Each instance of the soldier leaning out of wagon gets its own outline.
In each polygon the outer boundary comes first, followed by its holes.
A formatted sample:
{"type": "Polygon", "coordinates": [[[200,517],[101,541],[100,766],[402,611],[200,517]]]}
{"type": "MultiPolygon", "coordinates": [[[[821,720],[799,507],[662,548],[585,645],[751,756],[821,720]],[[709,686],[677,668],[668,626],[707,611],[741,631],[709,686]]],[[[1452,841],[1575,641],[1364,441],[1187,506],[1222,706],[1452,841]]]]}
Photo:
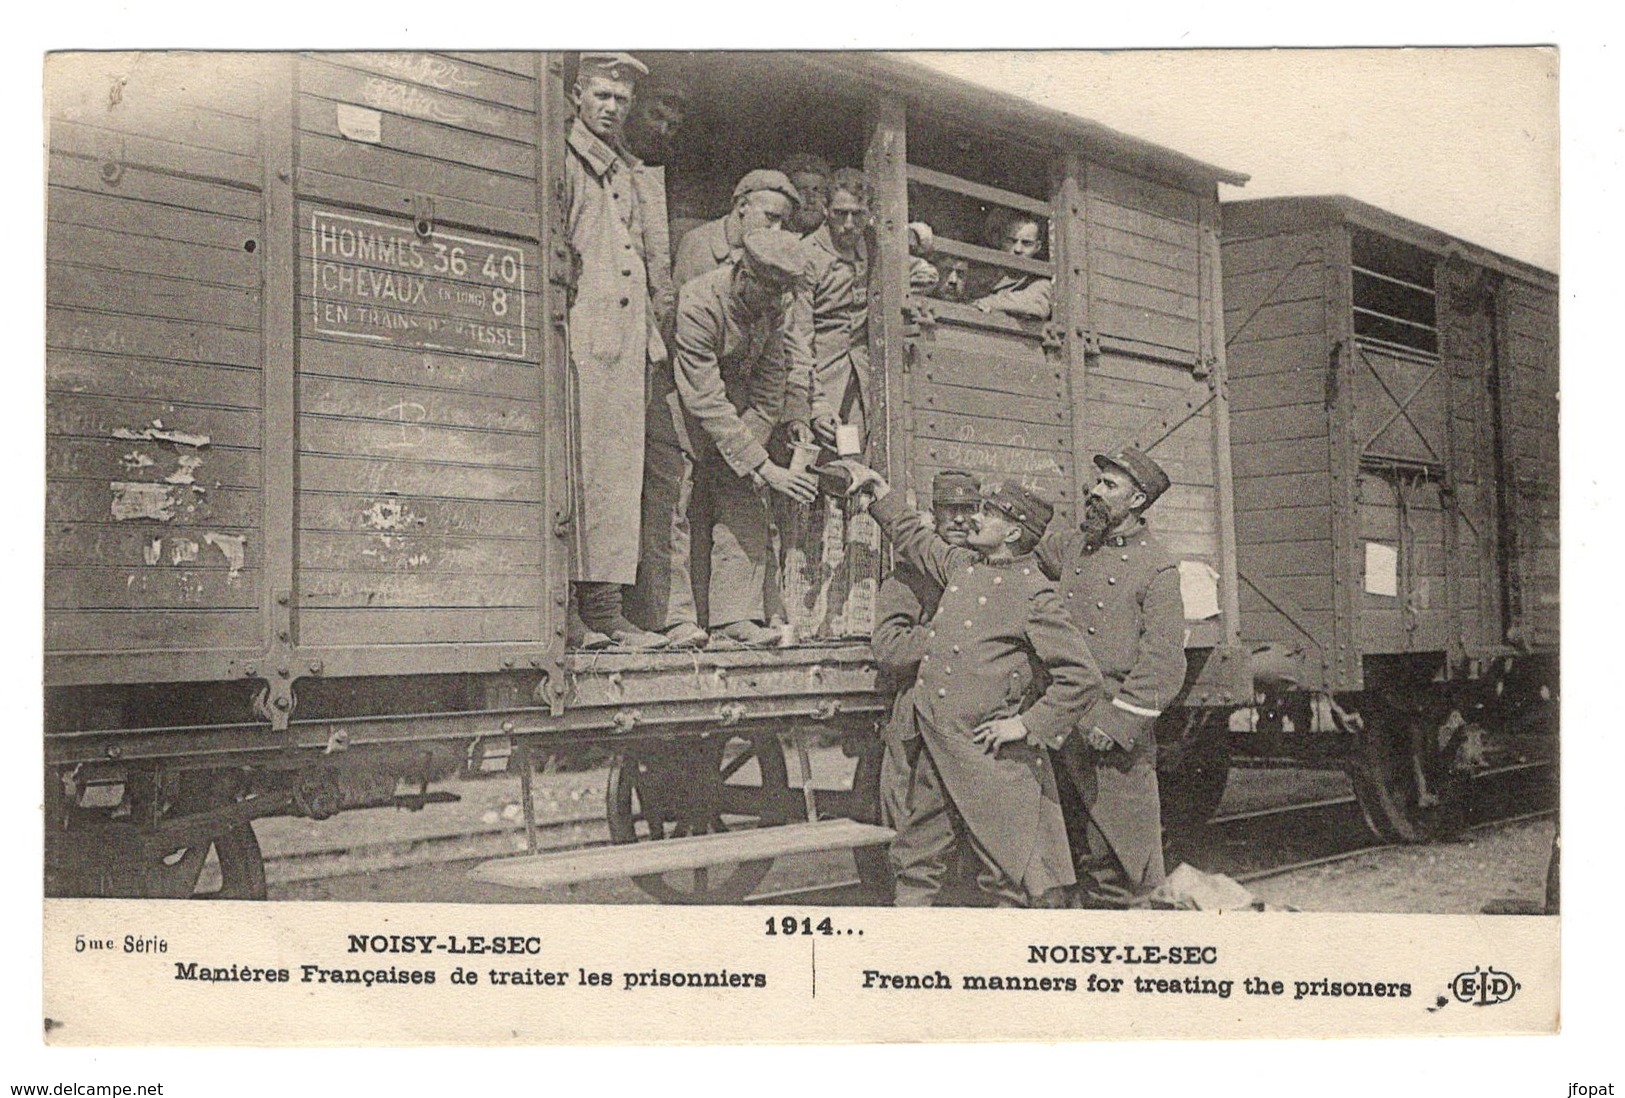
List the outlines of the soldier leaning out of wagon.
{"type": "MultiPolygon", "coordinates": [[[[1019,317],[1048,320],[1052,312],[1053,280],[1047,277],[1018,271],[1008,271],[999,276],[987,294],[974,300],[975,307],[985,312],[996,311],[1019,317]]],[[[1017,212],[995,213],[990,220],[988,236],[992,245],[1002,252],[1025,259],[1035,259],[1043,250],[1043,226],[1039,219],[1017,212]]]]}
{"type": "MultiPolygon", "coordinates": [[[[948,545],[871,469],[853,464],[853,485],[876,496],[870,512],[890,537],[898,553],[944,589],[914,683],[912,717],[921,741],[920,764],[933,766],[951,813],[960,820],[966,840],[981,863],[978,885],[1004,906],[1065,906],[1075,874],[1047,747],[1059,747],[1101,693],[1101,681],[1082,634],[1031,554],[1052,513],[1046,501],[1011,483],[985,492],[964,548],[948,545]]],[[[900,903],[922,895],[919,891],[899,890],[900,903]]]]}
{"type": "Polygon", "coordinates": [[[574,526],[569,641],[576,646],[598,647],[612,642],[639,648],[662,648],[669,637],[634,626],[623,614],[622,593],[636,581],[639,559],[647,379],[651,365],[664,362],[668,354],[660,332],[661,318],[671,307],[663,178],[625,150],[621,139],[638,78],[648,72],[642,63],[625,53],[583,53],[573,94],[577,114],[570,124],[564,170],[568,233],[578,262],[569,314],[571,453],[574,526]]]}
{"type": "MultiPolygon", "coordinates": [[[[914,686],[930,640],[928,634],[944,589],[918,566],[903,558],[878,587],[871,644],[881,675],[881,689],[893,695],[890,717],[882,734],[884,748],[880,784],[880,801],[885,823],[898,832],[888,851],[896,882],[896,903],[900,906],[930,906],[941,892],[950,865],[959,846],[952,811],[938,771],[922,747],[914,717],[914,686]]],[[[950,546],[963,547],[980,506],[980,486],[974,474],[944,470],[933,477],[931,507],[935,533],[950,546]]]]}
{"type": "Polygon", "coordinates": [[[776,426],[791,425],[797,437],[809,437],[807,384],[793,373],[787,339],[799,283],[806,278],[807,258],[801,241],[782,229],[759,229],[745,236],[739,257],[684,284],[679,292],[674,356],[677,389],[686,415],[686,432],[694,469],[694,488],[689,514],[693,555],[684,561],[673,551],[670,567],[685,572],[691,565],[695,594],[706,599],[710,632],[753,647],[778,643],[780,633],[766,624],[764,590],[769,554],[769,511],[763,492],[768,489],[807,504],[816,499],[817,481],[810,473],[796,473],[771,461],[765,446],[776,426]]]}
{"type": "Polygon", "coordinates": [[[761,228],[783,228],[791,221],[803,201],[800,193],[787,176],[777,170],[757,169],[745,174],[735,186],[730,211],[721,217],[697,226],[684,234],[677,247],[672,279],[679,288],[694,278],[715,269],[736,256],[747,234],[761,228]]]}
{"type": "Polygon", "coordinates": [[[1096,701],[1057,755],[1087,808],[1086,839],[1077,844],[1081,899],[1086,906],[1121,906],[1154,890],[1164,878],[1154,722],[1184,686],[1184,620],[1177,561],[1145,523],[1144,513],[1170,486],[1168,475],[1154,460],[1131,447],[1110,455],[1096,455],[1097,480],[1086,498],[1081,525],[1074,529],[1051,528],[1037,547],[1037,562],[1056,583],[1064,604],[1082,631],[1105,681],[1105,696],[1096,701]]]}

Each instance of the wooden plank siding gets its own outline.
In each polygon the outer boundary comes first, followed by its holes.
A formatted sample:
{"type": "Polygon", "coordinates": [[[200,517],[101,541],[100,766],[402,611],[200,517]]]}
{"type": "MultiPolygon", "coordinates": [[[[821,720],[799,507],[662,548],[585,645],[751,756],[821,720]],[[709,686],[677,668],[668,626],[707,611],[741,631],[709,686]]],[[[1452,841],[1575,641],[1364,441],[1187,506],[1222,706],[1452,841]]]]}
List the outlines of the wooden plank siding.
{"type": "Polygon", "coordinates": [[[537,231],[536,83],[528,71],[435,55],[317,54],[302,58],[296,116],[302,183],[297,210],[298,419],[297,596],[300,643],[319,647],[496,641],[541,643],[547,619],[543,385],[538,367],[543,336],[537,231]],[[372,131],[346,133],[339,111],[361,111],[372,131]],[[433,219],[425,235],[415,221],[426,214],[433,219]]]}
{"type": "Polygon", "coordinates": [[[1557,403],[1557,303],[1555,294],[1514,279],[1503,286],[1498,317],[1502,339],[1500,371],[1503,429],[1502,476],[1508,477],[1512,506],[1510,547],[1516,557],[1506,563],[1516,579],[1511,627],[1515,641],[1541,647],[1556,647],[1560,622],[1560,572],[1559,445],[1557,403]]]}
{"type": "Polygon", "coordinates": [[[1327,486],[1330,460],[1322,238],[1304,232],[1224,241],[1225,334],[1229,373],[1231,444],[1239,570],[1293,605],[1278,606],[1247,581],[1241,584],[1242,636],[1251,642],[1278,641],[1323,649],[1332,642],[1333,503],[1327,486]]]}
{"type": "MultiPolygon", "coordinates": [[[[215,65],[187,54],[161,55],[73,54],[49,59],[46,321],[46,418],[45,596],[47,653],[232,652],[259,646],[264,598],[264,403],[261,302],[263,210],[257,67],[226,63],[240,79],[198,80],[215,65]]],[[[189,673],[178,660],[170,676],[189,673]]]]}

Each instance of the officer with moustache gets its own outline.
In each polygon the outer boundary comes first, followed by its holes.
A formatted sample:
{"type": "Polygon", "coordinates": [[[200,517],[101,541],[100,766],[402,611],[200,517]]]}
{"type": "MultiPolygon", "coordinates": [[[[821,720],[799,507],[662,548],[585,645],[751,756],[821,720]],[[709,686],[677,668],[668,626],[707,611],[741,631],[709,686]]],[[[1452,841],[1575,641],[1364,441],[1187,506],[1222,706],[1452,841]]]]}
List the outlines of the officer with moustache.
{"type": "MultiPolygon", "coordinates": [[[[870,468],[848,461],[854,492],[874,492],[873,514],[899,553],[944,590],[935,618],[927,630],[909,715],[921,741],[921,764],[934,766],[953,820],[979,861],[978,886],[1000,906],[1065,906],[1075,874],[1047,748],[1059,747],[1100,693],[1100,677],[1083,636],[1031,554],[1053,511],[1047,501],[1012,483],[984,491],[964,548],[948,545],[870,468]]],[[[899,887],[898,903],[931,902],[931,891],[899,887]]]]}
{"type": "Polygon", "coordinates": [[[1082,522],[1076,529],[1051,528],[1037,547],[1037,560],[1047,575],[1055,579],[1063,602],[1082,631],[1105,680],[1105,695],[1091,706],[1072,737],[1056,753],[1087,809],[1087,854],[1079,850],[1080,894],[1086,906],[1121,906],[1154,890],[1164,879],[1154,724],[1182,689],[1185,680],[1184,619],[1177,561],[1146,523],[1144,513],[1171,485],[1165,470],[1138,449],[1127,448],[1108,455],[1095,455],[1098,479],[1086,498],[1082,522]]]}
{"type": "MultiPolygon", "coordinates": [[[[889,850],[901,906],[929,906],[940,892],[956,843],[949,802],[936,769],[922,749],[913,717],[913,687],[928,646],[929,625],[936,613],[944,588],[914,564],[902,558],[878,588],[871,645],[883,676],[882,689],[894,694],[891,716],[883,732],[884,751],[880,784],[881,809],[886,822],[898,832],[889,850]]],[[[950,546],[964,546],[980,502],[980,487],[975,475],[947,469],[933,477],[931,506],[936,534],[950,546]]]]}

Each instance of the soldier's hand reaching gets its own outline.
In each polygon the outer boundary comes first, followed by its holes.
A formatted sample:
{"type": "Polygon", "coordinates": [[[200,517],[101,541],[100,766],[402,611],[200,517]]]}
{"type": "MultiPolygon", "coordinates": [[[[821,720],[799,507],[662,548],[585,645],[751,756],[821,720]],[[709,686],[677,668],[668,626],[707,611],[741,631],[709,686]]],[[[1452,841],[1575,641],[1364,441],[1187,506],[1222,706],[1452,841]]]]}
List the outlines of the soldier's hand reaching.
{"type": "Polygon", "coordinates": [[[981,746],[988,754],[994,754],[1003,744],[1025,739],[1029,732],[1019,715],[987,722],[978,727],[973,734],[972,743],[981,746]]]}
{"type": "Polygon", "coordinates": [[[890,486],[877,471],[853,459],[842,459],[841,463],[847,468],[852,478],[850,494],[854,496],[868,490],[877,500],[890,493],[890,486]]]}
{"type": "Polygon", "coordinates": [[[803,503],[813,503],[817,495],[817,481],[814,475],[806,472],[795,473],[770,461],[760,466],[757,471],[770,488],[803,503]]]}
{"type": "Polygon", "coordinates": [[[813,416],[811,423],[811,430],[817,441],[831,448],[835,447],[837,420],[827,413],[813,416]]]}
{"type": "Polygon", "coordinates": [[[790,420],[787,425],[787,434],[792,443],[810,443],[814,441],[815,429],[805,421],[799,420],[790,420]]]}

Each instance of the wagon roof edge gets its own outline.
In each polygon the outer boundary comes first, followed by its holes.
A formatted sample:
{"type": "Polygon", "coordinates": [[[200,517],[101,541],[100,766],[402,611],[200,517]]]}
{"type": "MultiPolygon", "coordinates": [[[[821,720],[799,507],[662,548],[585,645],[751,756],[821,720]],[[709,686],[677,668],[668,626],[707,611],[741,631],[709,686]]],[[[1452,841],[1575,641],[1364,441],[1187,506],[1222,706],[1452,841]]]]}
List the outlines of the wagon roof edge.
{"type": "Polygon", "coordinates": [[[1560,277],[1558,273],[1424,224],[1347,195],[1324,194],[1234,199],[1221,204],[1227,234],[1235,214],[1242,214],[1255,229],[1270,225],[1279,227],[1290,223],[1344,221],[1375,232],[1395,237],[1439,255],[1458,254],[1465,260],[1556,290],[1560,277]]]}
{"type": "Polygon", "coordinates": [[[859,78],[882,81],[888,89],[914,103],[924,104],[935,110],[969,110],[992,121],[1038,127],[1048,134],[1079,142],[1085,147],[1117,157],[1146,160],[1187,177],[1241,187],[1251,178],[1248,174],[1219,167],[1168,147],[1125,133],[1083,116],[1045,106],[1013,94],[992,89],[931,68],[902,54],[883,52],[838,52],[812,54],[820,63],[859,78]]]}

